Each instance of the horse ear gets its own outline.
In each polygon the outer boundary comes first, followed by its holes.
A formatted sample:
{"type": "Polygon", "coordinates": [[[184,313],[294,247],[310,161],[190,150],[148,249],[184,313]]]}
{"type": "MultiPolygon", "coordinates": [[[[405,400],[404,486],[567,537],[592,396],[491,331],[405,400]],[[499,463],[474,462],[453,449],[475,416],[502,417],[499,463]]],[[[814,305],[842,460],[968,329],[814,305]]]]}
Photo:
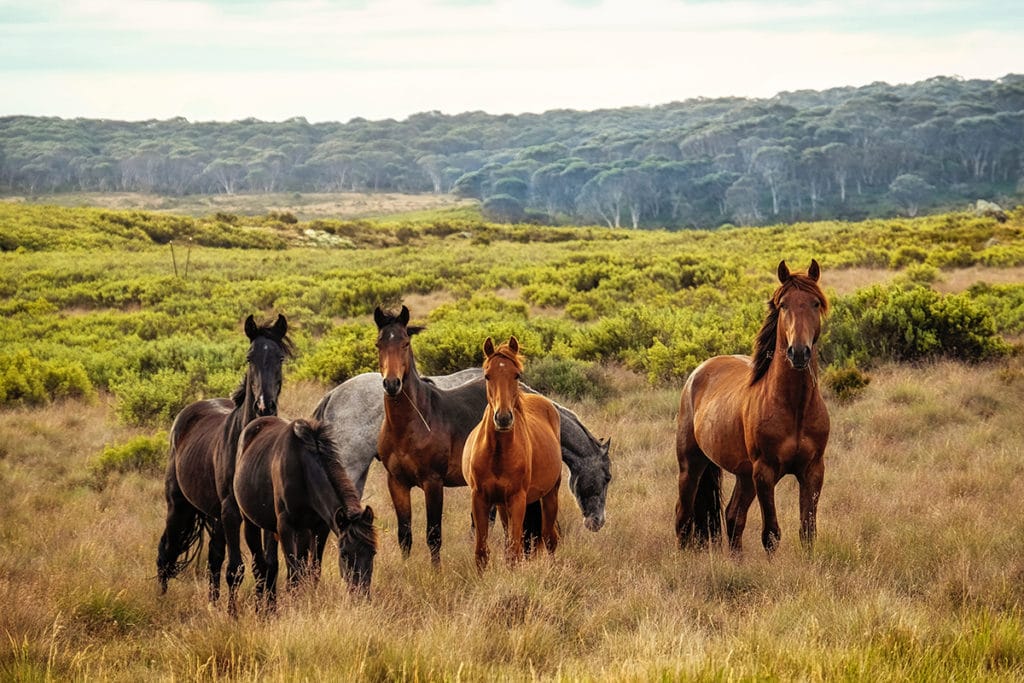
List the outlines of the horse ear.
{"type": "Polygon", "coordinates": [[[382,328],[386,323],[387,319],[383,311],[380,306],[376,306],[374,312],[374,320],[376,325],[378,329],[382,328]]]}
{"type": "Polygon", "coordinates": [[[778,266],[778,278],[781,283],[786,283],[790,278],[790,270],[783,259],[778,266]]]}
{"type": "Polygon", "coordinates": [[[244,325],[245,334],[252,342],[258,334],[258,327],[255,322],[254,317],[251,313],[246,319],[244,325]]]}
{"type": "Polygon", "coordinates": [[[510,350],[514,353],[519,353],[519,343],[516,337],[514,336],[510,336],[508,344],[510,350]]]}
{"type": "Polygon", "coordinates": [[[272,332],[277,339],[280,340],[284,338],[287,332],[288,326],[286,318],[282,315],[280,313],[272,329],[272,332]]]}
{"type": "Polygon", "coordinates": [[[809,277],[816,282],[819,280],[820,274],[820,267],[818,263],[815,259],[812,259],[811,264],[808,270],[808,277],[809,277]]]}
{"type": "Polygon", "coordinates": [[[400,313],[396,321],[403,326],[407,326],[409,321],[410,315],[409,309],[404,305],[403,305],[400,313]]]}
{"type": "Polygon", "coordinates": [[[492,338],[488,336],[485,341],[483,347],[484,355],[488,358],[493,355],[494,351],[494,346],[492,338]]]}
{"type": "Polygon", "coordinates": [[[372,523],[374,520],[374,512],[372,508],[368,505],[364,508],[361,516],[364,522],[368,523],[372,523]]]}

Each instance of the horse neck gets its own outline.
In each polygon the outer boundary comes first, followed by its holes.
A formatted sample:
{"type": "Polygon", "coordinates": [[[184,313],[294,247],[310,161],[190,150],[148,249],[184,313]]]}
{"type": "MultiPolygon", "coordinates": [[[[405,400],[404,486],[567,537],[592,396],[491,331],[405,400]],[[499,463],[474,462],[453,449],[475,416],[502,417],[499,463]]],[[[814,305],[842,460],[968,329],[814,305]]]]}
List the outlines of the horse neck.
{"type": "Polygon", "coordinates": [[[432,386],[423,380],[418,373],[414,358],[410,358],[408,369],[402,380],[402,389],[398,396],[394,397],[385,396],[384,404],[385,410],[385,420],[397,425],[410,424],[429,424],[431,409],[431,393],[432,386]]]}
{"type": "Polygon", "coordinates": [[[764,393],[770,397],[779,398],[797,414],[802,414],[811,402],[818,394],[818,361],[816,348],[812,350],[812,356],[807,368],[803,370],[795,370],[787,360],[785,347],[780,343],[776,348],[769,370],[760,384],[764,393]]]}

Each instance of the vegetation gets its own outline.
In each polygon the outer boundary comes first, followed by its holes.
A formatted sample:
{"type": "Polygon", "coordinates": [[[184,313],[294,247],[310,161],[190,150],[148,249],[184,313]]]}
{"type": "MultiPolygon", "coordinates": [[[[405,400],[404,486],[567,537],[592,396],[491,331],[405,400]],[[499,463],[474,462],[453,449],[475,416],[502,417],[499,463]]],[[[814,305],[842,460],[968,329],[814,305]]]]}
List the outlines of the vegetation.
{"type": "Polygon", "coordinates": [[[429,111],[396,120],[310,123],[300,117],[276,124],[251,119],[224,123],[172,120],[133,122],[12,116],[0,118],[0,193],[38,195],[60,192],[146,192],[166,195],[350,191],[449,194],[479,200],[490,220],[589,223],[638,227],[707,227],[725,224],[749,225],[827,218],[854,220],[974,203],[977,199],[1020,202],[1024,131],[1024,76],[1011,74],[994,81],[938,77],[907,85],[874,84],[817,91],[782,92],[770,99],[704,98],[655,106],[585,112],[566,110],[516,116],[472,112],[451,116],[429,111]]]}
{"type": "MultiPolygon", "coordinates": [[[[410,560],[401,559],[382,469],[374,464],[366,490],[381,529],[371,602],[353,599],[330,561],[319,586],[283,596],[276,616],[255,614],[251,573],[242,584],[243,607],[237,621],[206,605],[205,570],[188,571],[160,597],[153,564],[165,511],[159,472],[110,471],[98,485],[90,470],[95,453],[136,433],[108,420],[105,406],[71,399],[35,410],[0,410],[3,543],[0,589],[0,678],[16,680],[675,680],[1019,680],[1024,674],[1024,563],[1019,550],[1024,527],[1017,504],[1024,492],[1019,407],[1024,399],[1024,368],[1012,361],[972,366],[949,362],[879,366],[859,398],[840,403],[828,398],[833,425],[815,552],[807,558],[797,544],[797,486],[785,478],[777,493],[783,536],[781,547],[770,563],[759,548],[760,515],[752,509],[743,559],[735,560],[725,551],[677,551],[672,526],[676,471],[672,448],[679,387],[653,388],[631,375],[610,371],[617,393],[605,400],[570,402],[599,437],[612,437],[613,473],[605,528],[589,533],[565,485],[561,499],[562,541],[554,558],[540,557],[510,572],[499,560],[481,577],[474,571],[467,490],[447,490],[442,568],[433,571],[423,541],[422,503],[414,497],[416,539],[410,560]]],[[[287,381],[282,396],[282,415],[308,415],[326,388],[287,381]]]]}

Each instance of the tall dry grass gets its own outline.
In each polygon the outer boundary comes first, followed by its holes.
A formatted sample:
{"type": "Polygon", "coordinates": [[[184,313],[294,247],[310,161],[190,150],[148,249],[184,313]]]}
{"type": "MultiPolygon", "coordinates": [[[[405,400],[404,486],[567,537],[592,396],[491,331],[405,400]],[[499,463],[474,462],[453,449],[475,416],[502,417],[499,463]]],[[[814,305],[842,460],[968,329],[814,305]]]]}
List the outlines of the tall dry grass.
{"type": "MultiPolygon", "coordinates": [[[[164,512],[160,476],[131,474],[95,480],[88,466],[104,444],[133,435],[114,425],[108,405],[67,403],[40,410],[0,412],[0,631],[0,678],[28,680],[670,680],[685,679],[1011,680],[1023,677],[1024,524],[1022,520],[1024,371],[1018,364],[978,366],[942,363],[920,367],[888,367],[875,372],[863,396],[848,404],[830,403],[833,425],[815,552],[807,558],[797,543],[797,490],[791,477],[778,486],[783,545],[770,562],[759,548],[760,515],[752,509],[744,556],[737,561],[721,550],[679,552],[672,531],[676,471],[672,449],[677,390],[653,390],[626,373],[613,372],[618,394],[600,405],[589,401],[575,406],[598,435],[613,438],[613,475],[606,528],[596,534],[586,531],[570,494],[562,489],[562,543],[555,557],[540,557],[511,571],[497,560],[483,576],[474,571],[467,490],[447,490],[442,569],[433,571],[424,541],[422,496],[415,496],[413,557],[403,562],[396,543],[393,515],[379,463],[372,470],[366,500],[377,509],[382,541],[370,603],[351,599],[341,583],[330,547],[322,583],[283,597],[278,614],[264,619],[253,611],[251,578],[242,591],[249,600],[237,621],[205,603],[205,578],[190,571],[161,598],[155,578],[155,550],[164,512]]],[[[287,383],[281,413],[294,417],[311,411],[324,388],[287,383]]]]}

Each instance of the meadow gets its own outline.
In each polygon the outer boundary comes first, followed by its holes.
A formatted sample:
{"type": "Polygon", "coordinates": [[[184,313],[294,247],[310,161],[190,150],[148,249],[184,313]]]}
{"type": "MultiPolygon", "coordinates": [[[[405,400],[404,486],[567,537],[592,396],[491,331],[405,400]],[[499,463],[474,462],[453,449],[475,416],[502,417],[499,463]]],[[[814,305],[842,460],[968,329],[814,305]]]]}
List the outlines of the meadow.
{"type": "Polygon", "coordinates": [[[203,680],[519,680],[954,679],[1019,680],[1024,674],[1024,524],[1021,520],[1024,371],[1018,352],[1024,317],[1020,269],[1024,264],[1024,212],[1004,223],[963,213],[919,219],[677,233],[492,225],[459,213],[393,221],[282,220],[282,215],[185,217],[142,212],[1,205],[0,436],[0,603],[0,673],[10,679],[203,680]],[[467,490],[447,492],[442,568],[433,571],[423,539],[422,496],[415,496],[412,558],[401,560],[382,469],[373,465],[364,502],[376,508],[381,541],[370,602],[350,597],[330,562],[319,585],[284,596],[274,617],[256,615],[248,577],[239,619],[206,602],[203,572],[188,571],[160,597],[155,576],[156,543],[163,526],[162,472],[166,431],[183,402],[228,392],[242,376],[244,316],[285,313],[296,336],[298,356],[287,364],[280,415],[306,416],[334,383],[374,365],[372,307],[401,302],[429,327],[413,344],[424,371],[441,372],[478,363],[482,337],[517,333],[527,353],[527,379],[575,409],[598,437],[611,437],[613,472],[606,527],[592,534],[563,486],[560,550],[512,570],[497,561],[481,576],[473,566],[467,490]],[[777,489],[783,544],[770,561],[759,548],[760,515],[752,510],[741,559],[719,549],[680,552],[673,535],[675,418],[682,378],[707,354],[749,352],[780,257],[802,268],[816,257],[834,307],[822,349],[823,381],[833,424],[814,553],[807,557],[797,542],[796,485],[789,477],[777,489]]]}

